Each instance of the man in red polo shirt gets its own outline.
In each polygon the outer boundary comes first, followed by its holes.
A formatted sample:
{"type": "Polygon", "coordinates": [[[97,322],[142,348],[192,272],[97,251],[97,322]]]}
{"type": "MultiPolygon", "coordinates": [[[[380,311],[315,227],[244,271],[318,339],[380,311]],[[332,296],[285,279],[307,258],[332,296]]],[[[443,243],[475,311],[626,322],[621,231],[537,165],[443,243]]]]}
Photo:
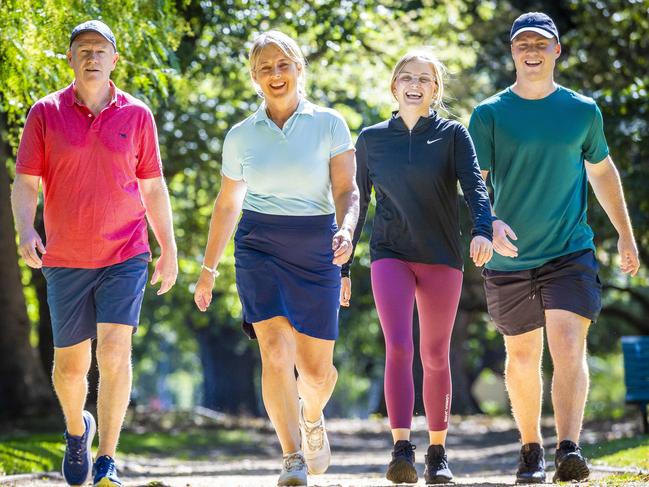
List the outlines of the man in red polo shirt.
{"type": "Polygon", "coordinates": [[[154,117],[145,104],[117,88],[109,78],[119,58],[114,35],[106,24],[92,20],[76,26],[71,35],[67,59],[76,76],[72,84],[39,100],[29,112],[19,148],[12,197],[12,207],[20,241],[19,252],[29,267],[41,268],[46,278],[55,347],[53,381],[66,421],[66,450],[62,470],[68,485],[81,485],[94,475],[94,486],[121,486],[114,460],[117,442],[130,395],[131,381],[131,338],[137,327],[150,258],[147,234],[147,218],[162,250],[150,283],[162,282],[158,294],[166,293],[174,284],[177,274],[177,257],[168,192],[163,178],[154,117]],[[100,376],[98,403],[99,444],[96,461],[92,465],[91,446],[96,429],[94,417],[84,409],[87,392],[86,378],[91,362],[91,341],[95,337],[97,341],[97,359],[100,376]],[[46,245],[33,227],[40,181],[43,185],[46,245]]]}

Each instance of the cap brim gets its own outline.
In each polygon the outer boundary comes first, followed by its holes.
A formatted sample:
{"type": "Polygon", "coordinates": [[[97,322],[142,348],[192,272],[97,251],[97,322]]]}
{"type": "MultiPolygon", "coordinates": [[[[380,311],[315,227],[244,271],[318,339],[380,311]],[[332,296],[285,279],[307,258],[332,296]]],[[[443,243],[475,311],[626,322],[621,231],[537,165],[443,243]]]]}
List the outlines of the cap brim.
{"type": "Polygon", "coordinates": [[[71,46],[74,40],[80,35],[84,33],[91,32],[93,32],[100,35],[116,49],[116,45],[112,40],[99,30],[91,28],[87,28],[89,29],[83,29],[75,33],[73,37],[71,37],[70,42],[70,46],[71,46]]]}
{"type": "Polygon", "coordinates": [[[548,39],[555,38],[555,35],[547,31],[540,28],[534,27],[524,27],[514,32],[510,40],[512,40],[520,34],[524,32],[533,32],[538,34],[548,39]]]}

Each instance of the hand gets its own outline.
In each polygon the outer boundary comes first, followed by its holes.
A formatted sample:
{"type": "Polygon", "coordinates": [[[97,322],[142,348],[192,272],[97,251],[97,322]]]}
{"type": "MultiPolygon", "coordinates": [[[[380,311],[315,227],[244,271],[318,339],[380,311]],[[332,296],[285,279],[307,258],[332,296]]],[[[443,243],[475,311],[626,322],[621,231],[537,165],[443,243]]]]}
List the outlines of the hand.
{"type": "Polygon", "coordinates": [[[334,257],[332,262],[337,265],[341,266],[347,262],[351,255],[353,247],[352,246],[352,237],[350,231],[343,227],[334,235],[332,242],[332,248],[334,252],[334,257]]]}
{"type": "Polygon", "coordinates": [[[342,277],[341,280],[340,303],[341,306],[345,307],[349,307],[352,293],[351,288],[351,279],[348,277],[342,277]]]}
{"type": "Polygon", "coordinates": [[[493,246],[491,241],[486,238],[482,236],[475,236],[472,240],[470,246],[470,256],[473,261],[478,268],[490,261],[493,255],[493,246]]]}
{"type": "Polygon", "coordinates": [[[215,279],[214,275],[203,269],[195,286],[194,297],[194,301],[201,312],[205,312],[211,303],[212,299],[212,292],[215,279]]]}
{"type": "Polygon", "coordinates": [[[517,236],[514,232],[506,223],[501,220],[496,220],[492,222],[493,234],[493,249],[502,256],[514,258],[518,256],[518,249],[507,237],[511,238],[513,240],[517,240],[517,236]]]}
{"type": "Polygon", "coordinates": [[[177,256],[175,252],[169,253],[163,251],[155,264],[155,269],[150,282],[154,286],[157,282],[161,281],[160,289],[157,291],[157,295],[162,295],[171,289],[175,284],[178,272],[177,256]]]}
{"type": "Polygon", "coordinates": [[[639,258],[637,246],[633,235],[624,235],[619,237],[618,242],[618,251],[620,258],[620,270],[624,273],[634,276],[637,274],[640,266],[639,258]]]}
{"type": "Polygon", "coordinates": [[[46,250],[41,238],[34,228],[30,227],[19,235],[19,248],[18,246],[19,253],[29,267],[34,268],[42,268],[42,261],[38,254],[45,254],[46,250]]]}

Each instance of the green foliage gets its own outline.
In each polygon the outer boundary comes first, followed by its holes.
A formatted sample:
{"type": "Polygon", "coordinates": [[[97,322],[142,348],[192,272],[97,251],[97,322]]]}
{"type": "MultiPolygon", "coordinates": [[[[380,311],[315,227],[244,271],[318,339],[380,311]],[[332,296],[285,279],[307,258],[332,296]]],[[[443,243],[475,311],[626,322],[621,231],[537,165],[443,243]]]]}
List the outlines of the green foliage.
{"type": "Polygon", "coordinates": [[[168,91],[177,67],[175,52],[181,37],[189,31],[184,19],[176,15],[176,2],[165,0],[146,2],[134,0],[83,1],[39,0],[8,0],[0,4],[0,79],[3,95],[0,99],[0,110],[8,114],[8,122],[20,126],[29,108],[35,101],[48,93],[62,88],[72,80],[66,59],[70,32],[75,25],[91,18],[97,18],[106,22],[116,35],[118,49],[122,56],[113,77],[117,84],[126,90],[135,94],[154,106],[158,104],[158,100],[168,95],[168,91]]]}
{"type": "Polygon", "coordinates": [[[590,372],[590,389],[585,414],[586,419],[621,419],[625,413],[625,406],[624,399],[625,393],[623,359],[620,351],[605,355],[590,355],[588,361],[590,372]]]}
{"type": "Polygon", "coordinates": [[[633,467],[645,470],[649,470],[649,437],[645,435],[635,437],[618,439],[594,444],[585,445],[583,448],[584,454],[597,465],[605,465],[623,467],[633,467]]]}
{"type": "MultiPolygon", "coordinates": [[[[233,445],[246,447],[254,444],[249,432],[236,429],[204,429],[148,433],[144,434],[125,431],[121,434],[119,447],[120,453],[149,457],[169,457],[198,460],[208,458],[215,451],[233,445]]],[[[59,469],[65,450],[65,445],[60,433],[32,435],[17,435],[9,437],[0,437],[0,476],[19,473],[55,471],[59,469]]]]}

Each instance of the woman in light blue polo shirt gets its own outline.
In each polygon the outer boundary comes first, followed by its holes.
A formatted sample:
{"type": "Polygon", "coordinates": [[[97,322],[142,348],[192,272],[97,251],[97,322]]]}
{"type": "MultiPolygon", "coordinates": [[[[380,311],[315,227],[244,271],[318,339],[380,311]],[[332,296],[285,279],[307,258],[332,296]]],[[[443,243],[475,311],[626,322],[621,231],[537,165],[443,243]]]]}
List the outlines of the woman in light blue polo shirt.
{"type": "Polygon", "coordinates": [[[333,361],[333,346],[338,334],[338,312],[340,297],[340,267],[351,255],[351,241],[358,215],[358,191],[355,181],[354,147],[345,121],[336,111],[312,104],[304,97],[305,60],[296,42],[279,31],[269,31],[259,36],[252,45],[249,58],[251,79],[264,101],[259,109],[228,132],[223,146],[222,183],[213,212],[202,271],[193,297],[200,310],[205,311],[210,304],[217,266],[243,207],[235,239],[236,282],[243,308],[243,329],[250,337],[258,339],[262,358],[262,388],[264,403],[279,438],[284,457],[278,485],[306,485],[308,474],[324,473],[329,464],[330,454],[322,411],[333,390],[337,377],[333,361]],[[300,376],[295,379],[295,366],[300,376]]]}

